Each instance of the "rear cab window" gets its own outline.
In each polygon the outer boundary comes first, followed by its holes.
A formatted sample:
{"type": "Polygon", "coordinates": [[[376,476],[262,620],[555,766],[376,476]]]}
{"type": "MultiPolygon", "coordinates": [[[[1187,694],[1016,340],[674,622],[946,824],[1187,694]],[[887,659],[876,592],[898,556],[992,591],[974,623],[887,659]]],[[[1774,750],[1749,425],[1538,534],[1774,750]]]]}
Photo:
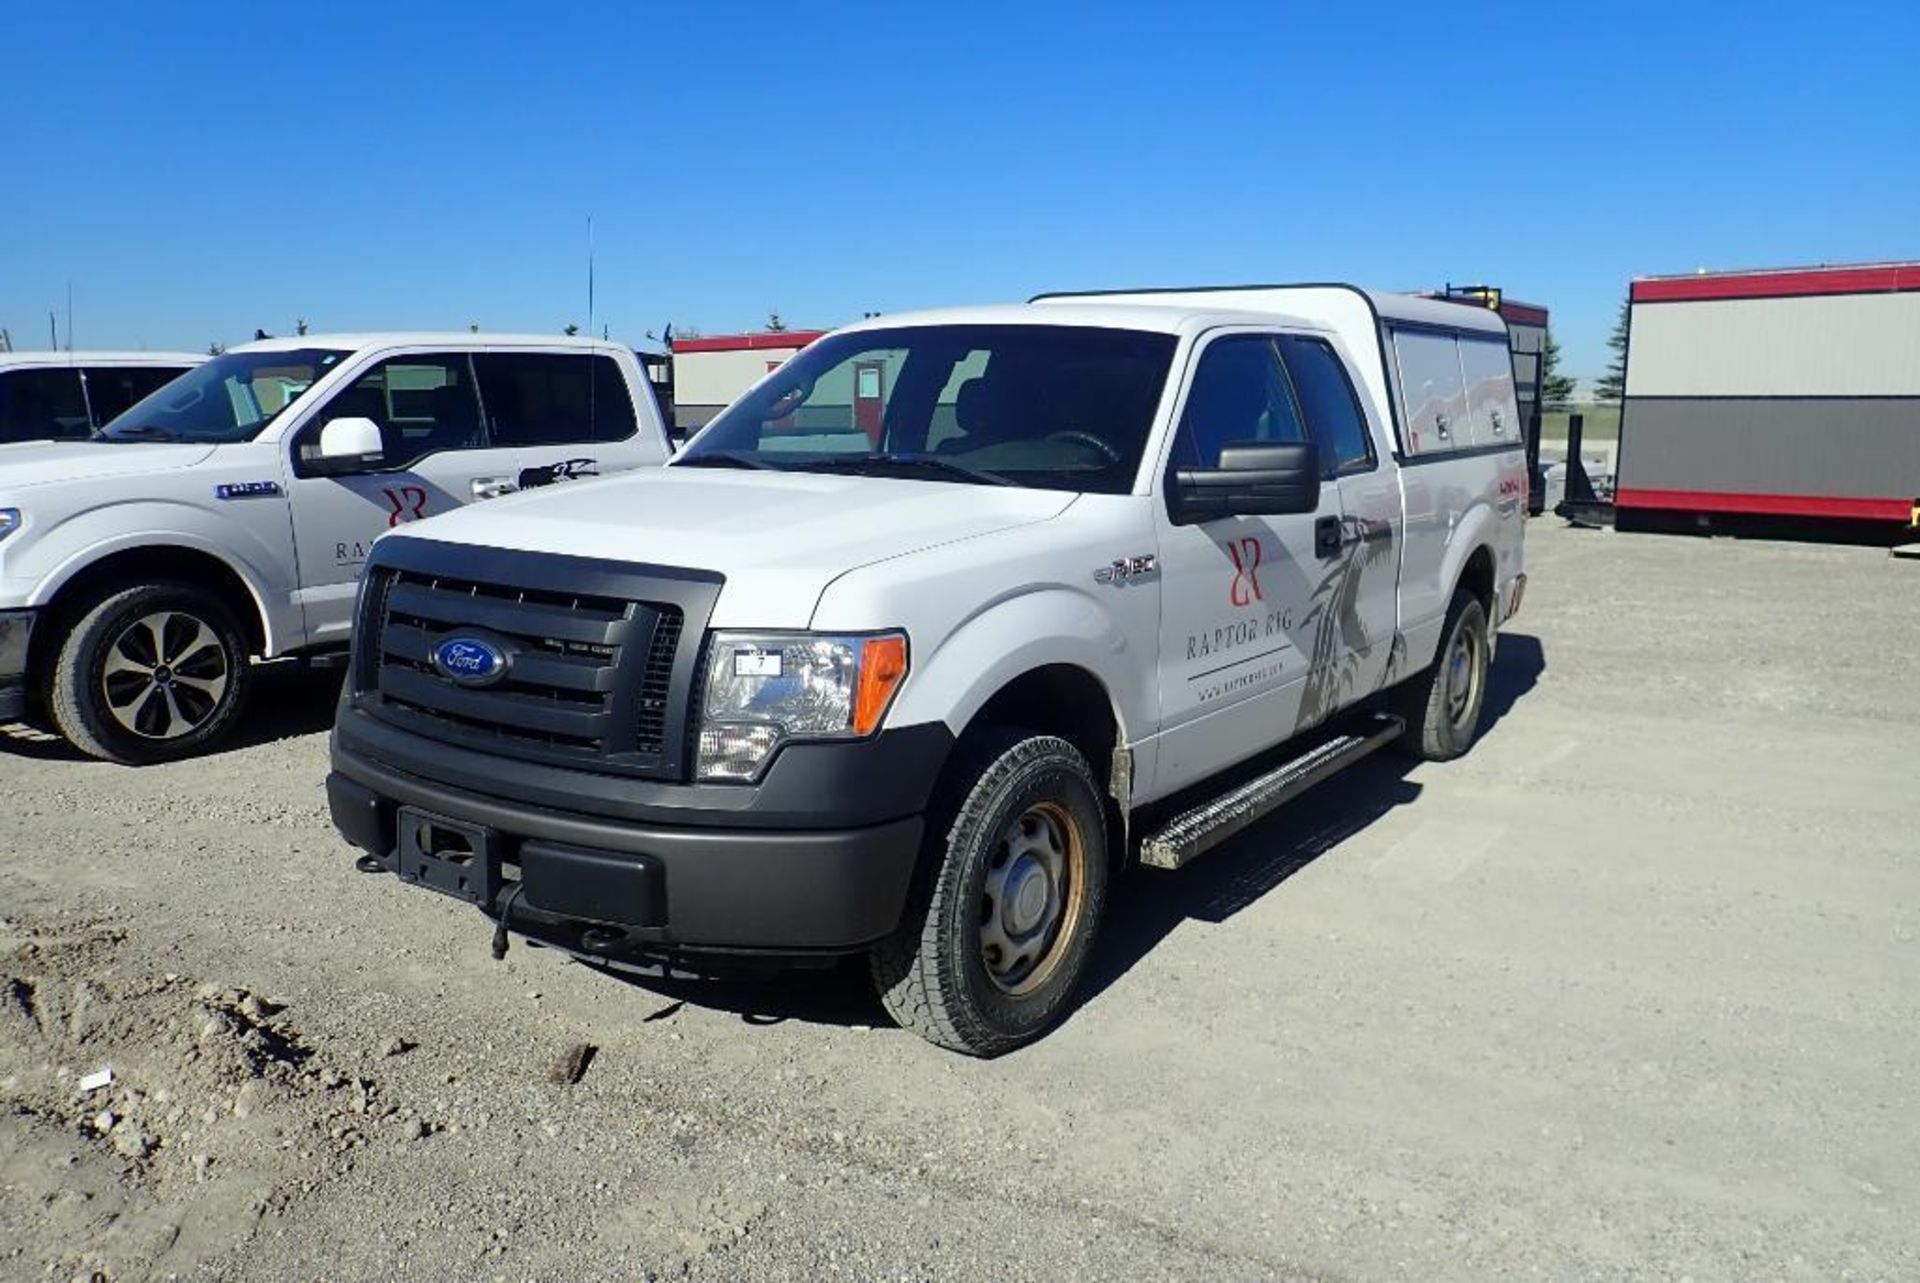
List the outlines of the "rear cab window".
{"type": "Polygon", "coordinates": [[[491,444],[501,447],[607,443],[629,439],[637,430],[632,393],[617,361],[604,354],[476,352],[472,359],[491,444]]]}
{"type": "Polygon", "coordinates": [[[92,431],[78,369],[71,367],[17,369],[0,373],[0,441],[23,441],[53,439],[85,439],[92,431]]]}

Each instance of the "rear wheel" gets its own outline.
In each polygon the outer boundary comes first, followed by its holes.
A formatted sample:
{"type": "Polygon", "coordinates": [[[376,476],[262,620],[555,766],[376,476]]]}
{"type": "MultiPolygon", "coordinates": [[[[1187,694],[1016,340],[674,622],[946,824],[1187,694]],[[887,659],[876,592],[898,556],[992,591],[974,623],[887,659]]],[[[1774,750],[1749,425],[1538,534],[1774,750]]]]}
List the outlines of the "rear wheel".
{"type": "Polygon", "coordinates": [[[46,705],[59,731],[80,750],[98,758],[130,765],[185,758],[205,750],[227,734],[242,709],[249,682],[248,649],[241,627],[223,603],[201,589],[186,584],[150,584],[115,591],[83,614],[61,644],[47,691],[46,705]]]}
{"type": "Polygon", "coordinates": [[[1446,617],[1440,654],[1436,663],[1398,687],[1396,709],[1407,725],[1400,744],[1407,752],[1425,760],[1449,760],[1463,755],[1475,742],[1484,705],[1491,650],[1485,609],[1480,600],[1464,590],[1457,590],[1446,617]]]}
{"type": "Polygon", "coordinates": [[[1104,807],[1086,759],[1073,745],[1057,737],[996,730],[981,737],[957,764],[946,806],[936,811],[920,883],[901,929],[872,953],[872,970],[882,1002],[898,1023],[941,1046],[975,1055],[994,1056],[1036,1039],[1062,1017],[1084,971],[1104,908],[1108,866],[1104,807]]]}

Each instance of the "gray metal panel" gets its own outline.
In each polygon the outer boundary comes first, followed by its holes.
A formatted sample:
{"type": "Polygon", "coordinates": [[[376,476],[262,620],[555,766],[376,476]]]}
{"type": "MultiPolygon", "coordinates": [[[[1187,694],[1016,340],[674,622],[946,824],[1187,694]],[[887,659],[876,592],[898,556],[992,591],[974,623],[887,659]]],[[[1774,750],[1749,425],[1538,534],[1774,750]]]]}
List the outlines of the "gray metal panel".
{"type": "Polygon", "coordinates": [[[1631,338],[1625,391],[1632,397],[1727,396],[1920,396],[1920,292],[1909,293],[1634,303],[1630,316],[1631,338]]]}
{"type": "Polygon", "coordinates": [[[1920,498],[1920,398],[1673,398],[1629,397],[1625,403],[1616,483],[1622,488],[1689,490],[1723,493],[1879,498],[1920,498]]]}

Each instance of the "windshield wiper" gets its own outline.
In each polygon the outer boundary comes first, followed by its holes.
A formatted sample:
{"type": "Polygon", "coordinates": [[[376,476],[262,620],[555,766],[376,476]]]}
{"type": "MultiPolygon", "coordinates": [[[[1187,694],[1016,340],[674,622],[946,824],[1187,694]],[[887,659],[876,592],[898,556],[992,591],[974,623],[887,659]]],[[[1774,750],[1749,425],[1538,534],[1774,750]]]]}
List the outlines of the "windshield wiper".
{"type": "Polygon", "coordinates": [[[892,469],[932,471],[972,483],[1017,487],[1020,483],[1000,474],[963,465],[942,457],[927,455],[869,454],[809,459],[804,466],[807,470],[846,471],[869,473],[892,469]]]}
{"type": "Polygon", "coordinates": [[[180,440],[174,434],[150,425],[134,425],[103,430],[97,434],[97,439],[113,441],[139,440],[164,441],[172,442],[180,440]]]}
{"type": "Polygon", "coordinates": [[[712,466],[759,470],[782,470],[776,465],[749,453],[734,451],[714,450],[696,455],[678,458],[673,461],[674,466],[712,466]]]}

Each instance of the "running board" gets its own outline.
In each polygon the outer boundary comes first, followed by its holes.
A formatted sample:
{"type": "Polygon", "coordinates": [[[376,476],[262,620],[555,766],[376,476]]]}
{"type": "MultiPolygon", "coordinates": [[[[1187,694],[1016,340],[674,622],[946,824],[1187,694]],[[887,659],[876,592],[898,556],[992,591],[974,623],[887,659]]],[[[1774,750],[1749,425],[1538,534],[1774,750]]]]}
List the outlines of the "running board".
{"type": "Polygon", "coordinates": [[[1340,735],[1220,796],[1180,814],[1156,832],[1143,838],[1140,861],[1151,867],[1175,869],[1246,828],[1328,776],[1356,762],[1401,735],[1405,723],[1397,717],[1376,713],[1352,733],[1340,735]]]}

